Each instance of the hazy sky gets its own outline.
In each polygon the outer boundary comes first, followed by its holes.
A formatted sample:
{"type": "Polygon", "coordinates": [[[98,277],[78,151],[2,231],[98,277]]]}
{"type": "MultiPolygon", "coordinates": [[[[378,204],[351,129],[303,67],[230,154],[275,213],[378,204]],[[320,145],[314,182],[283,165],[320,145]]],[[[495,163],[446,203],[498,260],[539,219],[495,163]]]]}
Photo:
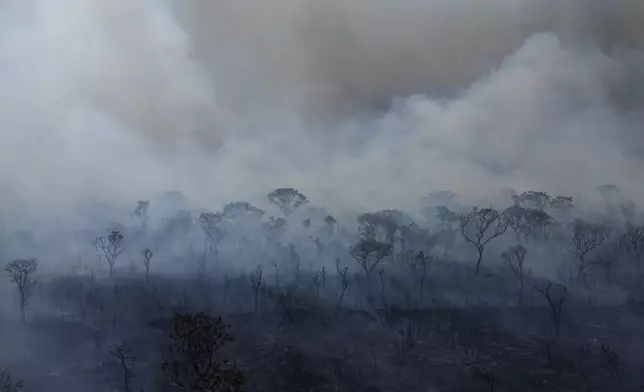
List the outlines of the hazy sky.
{"type": "Polygon", "coordinates": [[[506,187],[547,189],[553,193],[577,195],[599,184],[614,183],[643,201],[644,125],[644,3],[637,0],[397,0],[310,0],[4,0],[0,2],[0,186],[4,209],[27,208],[39,214],[48,209],[61,214],[77,201],[96,198],[131,204],[167,189],[179,189],[196,202],[213,207],[233,199],[249,199],[281,186],[299,187],[315,201],[326,202],[324,189],[337,188],[336,207],[409,207],[430,190],[450,189],[471,197],[506,187]]]}

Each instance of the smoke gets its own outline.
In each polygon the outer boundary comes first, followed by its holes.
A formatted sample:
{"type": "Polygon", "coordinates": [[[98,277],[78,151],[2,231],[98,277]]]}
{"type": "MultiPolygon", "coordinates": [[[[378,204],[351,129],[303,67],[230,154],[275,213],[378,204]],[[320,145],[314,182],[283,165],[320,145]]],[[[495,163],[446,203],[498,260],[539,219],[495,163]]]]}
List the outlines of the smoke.
{"type": "Polygon", "coordinates": [[[134,201],[170,189],[179,189],[198,204],[211,207],[235,199],[251,199],[280,186],[296,186],[315,201],[341,208],[411,207],[430,190],[449,189],[473,198],[507,187],[523,190],[537,188],[577,197],[600,183],[615,183],[637,200],[644,200],[644,188],[638,180],[644,166],[644,140],[641,129],[644,97],[644,5],[634,0],[509,1],[497,0],[371,1],[367,2],[274,0],[165,0],[5,0],[0,7],[0,180],[5,216],[14,220],[43,213],[66,215],[78,201],[97,199],[134,206],[134,201]]]}

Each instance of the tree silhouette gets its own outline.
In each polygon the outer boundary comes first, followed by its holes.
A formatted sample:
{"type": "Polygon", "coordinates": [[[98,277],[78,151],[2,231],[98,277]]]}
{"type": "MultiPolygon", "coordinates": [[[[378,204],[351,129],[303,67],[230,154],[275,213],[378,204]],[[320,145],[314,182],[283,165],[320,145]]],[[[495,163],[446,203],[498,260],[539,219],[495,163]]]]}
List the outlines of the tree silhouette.
{"type": "Polygon", "coordinates": [[[22,259],[20,260],[14,260],[6,265],[5,270],[8,274],[12,282],[15,282],[19,295],[19,302],[21,319],[24,323],[25,320],[25,309],[31,289],[34,283],[30,276],[37,270],[37,263],[36,259],[22,259]]]}
{"type": "Polygon", "coordinates": [[[137,207],[131,216],[136,219],[141,223],[141,227],[144,233],[145,233],[147,229],[148,217],[148,212],[150,201],[148,200],[142,200],[144,201],[139,201],[137,207]]]}
{"type": "Polygon", "coordinates": [[[644,258],[644,226],[640,225],[630,225],[627,229],[625,233],[621,236],[620,241],[625,250],[634,257],[634,260],[636,264],[637,276],[641,276],[641,263],[644,258]]]}
{"type": "Polygon", "coordinates": [[[503,252],[501,255],[501,257],[505,264],[507,265],[518,280],[520,285],[518,296],[518,305],[521,306],[522,305],[524,286],[524,261],[527,251],[524,247],[520,245],[516,245],[503,252]]]}
{"type": "Polygon", "coordinates": [[[206,250],[205,251],[200,270],[201,275],[206,273],[206,258],[208,247],[214,255],[215,263],[217,263],[219,258],[219,247],[226,234],[223,225],[223,221],[224,217],[222,213],[202,213],[199,218],[199,223],[203,231],[207,238],[206,250]]]}
{"type": "Polygon", "coordinates": [[[131,354],[131,348],[123,344],[114,346],[110,354],[117,359],[124,372],[123,380],[124,390],[126,392],[130,392],[130,381],[133,375],[131,368],[131,363],[134,358],[131,354]]]}
{"type": "Polygon", "coordinates": [[[102,251],[108,263],[109,267],[109,278],[111,279],[113,275],[113,268],[116,261],[118,257],[121,253],[123,249],[123,245],[124,235],[118,230],[112,230],[106,239],[105,237],[98,237],[94,242],[95,246],[102,251]]]}
{"type": "Polygon", "coordinates": [[[582,219],[577,219],[572,226],[573,235],[572,239],[573,245],[572,253],[577,259],[576,281],[580,281],[583,277],[585,272],[589,264],[588,254],[592,251],[600,246],[605,241],[608,236],[608,228],[581,220],[582,219]]]}
{"type": "Polygon", "coordinates": [[[153,252],[148,248],[145,249],[141,251],[141,253],[144,257],[143,261],[145,268],[145,275],[146,283],[150,282],[149,281],[149,275],[150,263],[153,256],[153,252]]]}
{"type": "Polygon", "coordinates": [[[562,308],[564,303],[567,299],[568,291],[566,287],[561,285],[554,286],[551,282],[547,287],[542,289],[535,286],[535,290],[539,292],[547,301],[551,311],[551,315],[557,339],[559,337],[560,331],[562,308]],[[553,287],[556,289],[555,292],[550,291],[553,287]]]}
{"type": "Polygon", "coordinates": [[[484,248],[488,243],[506,232],[508,225],[508,220],[505,213],[500,213],[492,208],[481,208],[474,206],[471,212],[458,215],[462,235],[465,240],[475,246],[478,256],[476,264],[475,275],[479,274],[480,267],[483,257],[484,248]]]}
{"type": "Polygon", "coordinates": [[[391,249],[391,245],[378,241],[372,226],[366,226],[361,233],[359,241],[350,248],[350,255],[354,258],[365,274],[367,289],[369,288],[371,274],[376,267],[389,255],[391,249]]]}
{"type": "Polygon", "coordinates": [[[307,197],[294,188],[278,188],[268,194],[268,201],[279,207],[285,216],[289,216],[302,205],[308,203],[307,197]]]}
{"type": "Polygon", "coordinates": [[[235,361],[222,360],[218,358],[219,350],[226,344],[233,341],[233,336],[229,333],[230,325],[225,325],[220,317],[212,317],[204,313],[191,314],[183,313],[176,313],[173,318],[173,330],[170,336],[170,342],[167,353],[162,363],[162,369],[170,384],[177,390],[184,392],[222,391],[234,392],[240,391],[245,381],[243,372],[237,369],[235,361]]]}

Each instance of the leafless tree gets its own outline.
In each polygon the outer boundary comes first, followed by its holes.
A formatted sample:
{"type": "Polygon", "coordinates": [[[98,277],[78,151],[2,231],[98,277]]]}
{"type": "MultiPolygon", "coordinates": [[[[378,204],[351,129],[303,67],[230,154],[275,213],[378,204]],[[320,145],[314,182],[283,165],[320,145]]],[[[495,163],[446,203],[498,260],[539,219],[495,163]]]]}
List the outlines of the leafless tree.
{"type": "Polygon", "coordinates": [[[518,305],[522,306],[524,287],[524,261],[527,254],[527,250],[521,245],[517,245],[511,247],[507,250],[502,253],[501,257],[504,263],[507,265],[518,280],[520,286],[518,296],[518,305]]]}
{"type": "Polygon", "coordinates": [[[508,227],[508,220],[506,215],[492,208],[481,208],[474,206],[471,212],[458,215],[462,235],[466,242],[470,243],[476,248],[478,256],[476,264],[475,275],[478,275],[483,257],[484,248],[489,242],[505,233],[508,227]]]}
{"type": "Polygon", "coordinates": [[[415,322],[410,319],[408,319],[406,324],[404,328],[398,330],[400,337],[401,341],[399,347],[403,356],[406,356],[410,354],[416,346],[419,340],[419,337],[422,330],[422,323],[418,321],[415,322]]]}
{"type": "Polygon", "coordinates": [[[288,216],[300,207],[308,202],[307,196],[305,196],[296,189],[292,188],[278,188],[268,194],[268,201],[279,207],[285,216],[288,216]]]}
{"type": "Polygon", "coordinates": [[[120,344],[114,346],[110,353],[114,357],[118,360],[124,372],[123,380],[124,390],[126,392],[130,392],[130,381],[133,375],[131,368],[131,363],[134,358],[131,354],[131,349],[128,345],[120,344]]]}
{"type": "Polygon", "coordinates": [[[262,284],[263,274],[263,270],[261,266],[256,267],[250,277],[252,286],[254,293],[254,311],[257,312],[259,304],[258,303],[258,296],[259,290],[262,284]]]}
{"type": "Polygon", "coordinates": [[[429,257],[425,253],[421,251],[408,260],[408,264],[411,270],[412,276],[415,281],[416,281],[418,293],[418,300],[419,306],[423,307],[424,289],[425,281],[427,273],[427,269],[429,261],[429,257]]]}
{"type": "Polygon", "coordinates": [[[601,349],[607,362],[611,369],[611,372],[617,383],[620,390],[623,389],[620,375],[619,366],[619,355],[608,345],[601,344],[601,349]]]}
{"type": "Polygon", "coordinates": [[[319,290],[321,282],[320,276],[319,272],[314,273],[314,274],[312,278],[315,288],[316,298],[316,302],[319,302],[319,290]]]}
{"type": "Polygon", "coordinates": [[[551,312],[552,321],[555,328],[556,337],[559,338],[561,319],[562,309],[563,303],[567,300],[568,292],[565,286],[559,285],[553,286],[551,282],[545,289],[541,289],[535,286],[535,290],[542,294],[547,301],[549,305],[551,312]],[[556,288],[555,292],[551,292],[552,287],[556,288]]]}
{"type": "Polygon", "coordinates": [[[340,276],[340,284],[339,288],[340,290],[339,297],[338,301],[336,305],[336,313],[339,311],[342,301],[345,295],[346,291],[348,287],[348,267],[344,267],[339,276],[340,276]]]}
{"type": "Polygon", "coordinates": [[[98,237],[94,242],[95,246],[102,252],[109,265],[109,278],[112,278],[113,274],[113,268],[118,256],[122,253],[124,236],[119,230],[112,230],[106,239],[105,237],[98,237]]]}
{"type": "Polygon", "coordinates": [[[322,282],[322,288],[323,296],[325,299],[326,295],[326,281],[327,277],[326,272],[326,268],[327,267],[323,266],[320,271],[320,275],[322,282]]]}
{"type": "Polygon", "coordinates": [[[572,225],[572,229],[573,235],[572,240],[573,246],[572,253],[577,258],[576,279],[578,282],[582,279],[590,261],[588,257],[589,253],[599,247],[607,239],[609,232],[607,227],[587,222],[580,219],[577,219],[572,225]]]}
{"type": "Polygon", "coordinates": [[[37,263],[36,259],[18,259],[20,260],[15,260],[9,263],[5,266],[5,270],[8,274],[11,281],[15,283],[18,291],[21,320],[25,322],[25,310],[32,286],[35,282],[31,276],[37,269],[37,263]]]}
{"type": "Polygon", "coordinates": [[[140,252],[143,256],[143,262],[145,267],[145,271],[146,285],[149,281],[149,277],[150,263],[153,256],[153,252],[148,248],[145,249],[140,252]]]}
{"type": "Polygon", "coordinates": [[[638,279],[641,275],[641,264],[644,259],[644,225],[629,225],[625,233],[621,236],[620,241],[627,252],[633,256],[636,264],[638,279]]]}

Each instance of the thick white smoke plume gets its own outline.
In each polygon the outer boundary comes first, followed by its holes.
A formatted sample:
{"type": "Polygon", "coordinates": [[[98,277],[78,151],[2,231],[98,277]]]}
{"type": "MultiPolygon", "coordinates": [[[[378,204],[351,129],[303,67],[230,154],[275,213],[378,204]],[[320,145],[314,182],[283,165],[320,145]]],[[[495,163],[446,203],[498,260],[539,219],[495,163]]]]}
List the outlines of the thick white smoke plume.
{"type": "Polygon", "coordinates": [[[4,0],[0,5],[0,182],[5,216],[18,217],[26,211],[65,213],[75,202],[94,198],[127,204],[167,189],[179,189],[201,205],[212,206],[235,199],[248,199],[282,186],[294,186],[323,204],[329,189],[336,189],[336,207],[409,207],[430,190],[449,189],[473,197],[507,187],[576,195],[602,183],[615,183],[637,200],[644,200],[644,138],[642,134],[644,93],[644,6],[639,0],[512,0],[353,1],[249,0],[4,0]]]}

